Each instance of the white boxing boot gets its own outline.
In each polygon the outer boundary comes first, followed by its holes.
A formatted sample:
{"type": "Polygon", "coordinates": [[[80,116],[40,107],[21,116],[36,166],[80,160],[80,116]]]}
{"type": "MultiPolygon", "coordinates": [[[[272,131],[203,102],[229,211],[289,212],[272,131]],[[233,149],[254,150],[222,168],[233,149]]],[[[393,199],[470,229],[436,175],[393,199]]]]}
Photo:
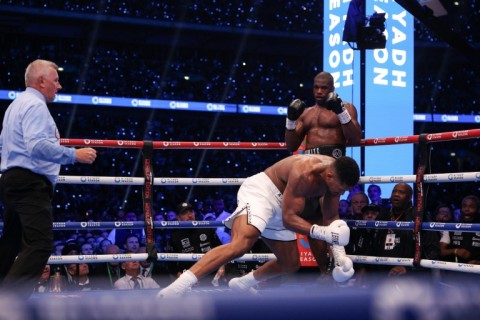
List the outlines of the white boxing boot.
{"type": "Polygon", "coordinates": [[[171,284],[158,292],[156,296],[158,298],[171,298],[180,297],[184,295],[187,291],[191,290],[192,286],[196,284],[198,280],[196,276],[191,272],[187,270],[171,284]]]}
{"type": "Polygon", "coordinates": [[[229,281],[228,286],[234,291],[245,293],[249,293],[254,295],[258,294],[258,291],[253,287],[259,283],[253,276],[253,271],[242,277],[233,278],[229,281]]]}

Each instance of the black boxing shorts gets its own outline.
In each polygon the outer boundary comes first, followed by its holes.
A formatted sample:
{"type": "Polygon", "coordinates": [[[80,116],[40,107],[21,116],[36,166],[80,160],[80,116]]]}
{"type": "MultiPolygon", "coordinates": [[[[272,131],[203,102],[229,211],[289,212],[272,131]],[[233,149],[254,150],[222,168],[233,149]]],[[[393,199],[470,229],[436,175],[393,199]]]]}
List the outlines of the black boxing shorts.
{"type": "Polygon", "coordinates": [[[326,145],[324,146],[320,146],[307,149],[304,152],[304,154],[316,154],[330,156],[336,159],[346,155],[346,149],[344,145],[326,145]]]}

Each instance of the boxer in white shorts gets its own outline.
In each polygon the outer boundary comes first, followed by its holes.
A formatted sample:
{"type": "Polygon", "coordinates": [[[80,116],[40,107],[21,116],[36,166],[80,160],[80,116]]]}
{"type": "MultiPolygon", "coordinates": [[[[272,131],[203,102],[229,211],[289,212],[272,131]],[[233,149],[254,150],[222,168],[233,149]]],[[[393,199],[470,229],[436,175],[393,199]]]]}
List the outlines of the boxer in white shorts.
{"type": "Polygon", "coordinates": [[[240,188],[237,195],[237,208],[233,214],[225,220],[225,226],[232,229],[234,219],[241,215],[247,215],[247,223],[255,227],[261,233],[262,237],[274,240],[285,241],[292,241],[296,239],[296,234],[284,227],[282,219],[282,210],[281,206],[283,195],[264,172],[262,172],[246,179],[240,188]]]}
{"type": "Polygon", "coordinates": [[[348,243],[350,231],[345,222],[338,218],[338,202],[339,196],[357,184],[359,179],[359,168],[355,161],[348,157],[334,158],[322,155],[293,155],[279,161],[260,173],[246,179],[238,191],[238,205],[231,217],[225,221],[225,225],[231,229],[231,242],[214,248],[206,254],[171,284],[158,293],[156,297],[175,297],[183,294],[196,284],[198,279],[246,253],[260,237],[272,251],[276,258],[268,261],[257,269],[244,276],[230,280],[229,285],[233,290],[245,292],[254,292],[254,286],[260,282],[283,274],[297,271],[300,266],[299,254],[295,232],[333,244],[336,266],[332,273],[336,281],[344,281],[353,275],[353,263],[346,255],[343,247],[348,243]],[[330,224],[325,227],[312,224],[301,217],[307,197],[319,197],[322,197],[322,211],[324,220],[330,224]]]}

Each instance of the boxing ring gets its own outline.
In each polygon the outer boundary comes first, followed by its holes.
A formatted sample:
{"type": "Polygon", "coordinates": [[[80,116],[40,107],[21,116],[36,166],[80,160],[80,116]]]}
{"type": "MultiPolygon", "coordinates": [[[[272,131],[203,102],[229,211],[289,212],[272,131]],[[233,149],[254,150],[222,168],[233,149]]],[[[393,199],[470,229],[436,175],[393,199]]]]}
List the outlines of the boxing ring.
{"type": "MultiPolygon", "coordinates": [[[[318,315],[323,318],[350,319],[354,316],[358,319],[409,319],[468,318],[474,315],[480,304],[475,298],[480,291],[480,286],[472,280],[457,287],[445,286],[429,279],[419,278],[383,279],[369,289],[317,285],[314,280],[293,274],[280,288],[267,289],[258,296],[238,295],[225,288],[195,288],[179,301],[169,301],[154,299],[158,290],[144,290],[73,292],[35,294],[30,300],[28,309],[23,308],[20,302],[7,295],[0,297],[0,319],[9,313],[16,314],[18,319],[176,319],[236,319],[268,317],[276,319],[290,319],[306,316],[318,315]],[[456,297],[452,303],[451,294],[456,297]],[[463,309],[454,311],[460,305],[463,309]],[[441,304],[438,301],[451,301],[441,304]]],[[[67,146],[86,146],[96,148],[129,148],[142,149],[144,177],[76,176],[59,176],[58,184],[130,186],[142,186],[145,221],[54,222],[53,230],[80,230],[145,228],[147,253],[138,254],[50,256],[49,264],[93,263],[146,260],[151,261],[197,261],[203,254],[162,253],[155,250],[154,229],[199,228],[214,228],[223,226],[223,221],[152,221],[152,196],[154,187],[171,186],[240,186],[244,178],[188,178],[154,177],[152,165],[154,149],[225,149],[262,150],[285,149],[285,143],[255,142],[206,142],[144,141],[78,139],[61,139],[61,144],[67,146]]],[[[424,208],[423,183],[440,183],[480,182],[480,172],[470,172],[425,174],[426,160],[426,145],[434,142],[476,138],[480,137],[480,129],[410,136],[403,136],[362,140],[361,147],[413,143],[418,143],[420,148],[420,160],[416,175],[374,176],[362,176],[359,183],[397,183],[402,182],[415,184],[415,221],[409,222],[347,220],[349,227],[388,229],[413,230],[416,238],[416,252],[413,258],[395,258],[349,255],[353,262],[359,264],[395,265],[452,271],[474,276],[480,274],[480,265],[420,259],[420,231],[447,231],[480,232],[480,224],[423,222],[421,218],[424,208]]],[[[246,254],[235,261],[256,261],[263,262],[274,258],[273,254],[246,254]]]]}

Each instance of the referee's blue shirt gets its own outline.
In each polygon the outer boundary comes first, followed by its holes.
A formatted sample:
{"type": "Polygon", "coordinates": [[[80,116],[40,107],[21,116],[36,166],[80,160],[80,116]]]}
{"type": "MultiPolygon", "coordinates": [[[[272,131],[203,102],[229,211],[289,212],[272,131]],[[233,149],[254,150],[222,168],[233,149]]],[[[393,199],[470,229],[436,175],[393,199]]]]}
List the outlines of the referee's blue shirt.
{"type": "Polygon", "coordinates": [[[60,145],[60,138],[58,130],[54,121],[48,109],[45,97],[37,90],[28,86],[10,105],[5,113],[3,123],[3,128],[0,134],[0,140],[1,160],[0,171],[4,171],[14,167],[20,167],[45,176],[55,185],[60,171],[61,164],[73,164],[76,160],[76,153],[75,148],[69,148],[60,145]]]}

